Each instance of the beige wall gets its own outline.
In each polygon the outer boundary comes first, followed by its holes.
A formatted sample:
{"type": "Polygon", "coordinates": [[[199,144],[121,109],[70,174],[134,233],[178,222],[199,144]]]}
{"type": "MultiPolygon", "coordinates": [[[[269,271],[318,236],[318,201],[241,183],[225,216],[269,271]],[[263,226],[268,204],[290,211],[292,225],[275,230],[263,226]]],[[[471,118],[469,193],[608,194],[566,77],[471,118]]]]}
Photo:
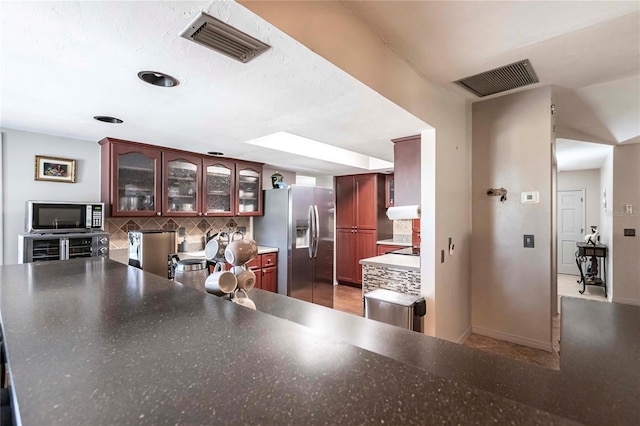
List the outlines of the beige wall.
{"type": "Polygon", "coordinates": [[[3,204],[2,212],[3,220],[3,264],[18,264],[18,235],[25,232],[25,222],[26,200],[94,201],[100,201],[100,149],[96,142],[80,140],[2,128],[3,135],[1,172],[3,176],[2,188],[3,204]],[[66,183],[39,181],[34,180],[35,155],[45,155],[76,160],[77,183],[66,183]]]}
{"type": "Polygon", "coordinates": [[[473,104],[473,199],[472,320],[474,332],[549,350],[551,346],[551,296],[552,188],[551,87],[541,87],[473,104]],[[521,204],[520,194],[524,191],[540,191],[540,202],[536,204],[521,204]],[[508,191],[507,202],[486,195],[487,188],[504,186],[508,191]],[[535,248],[523,248],[523,234],[534,234],[535,248]]]}
{"type": "Polygon", "coordinates": [[[300,2],[240,1],[240,3],[371,88],[435,128],[436,146],[431,146],[430,135],[422,138],[422,201],[424,216],[422,223],[422,270],[423,294],[428,295],[427,333],[443,338],[456,341],[463,339],[470,330],[470,295],[469,280],[470,248],[470,167],[471,155],[470,134],[468,130],[469,110],[464,100],[425,80],[391,50],[344,6],[338,2],[300,2]],[[445,264],[440,264],[440,250],[446,249],[450,236],[457,247],[453,256],[447,256],[445,264]],[[437,170],[429,164],[438,164],[437,170]]]}
{"type": "Polygon", "coordinates": [[[613,301],[616,302],[640,305],[640,144],[618,146],[614,147],[613,166],[613,186],[614,190],[611,205],[609,209],[613,214],[613,244],[615,248],[615,255],[613,259],[613,301]],[[624,228],[635,228],[637,237],[624,237],[624,228]],[[625,205],[632,205],[634,211],[630,214],[626,213],[625,205]]]}
{"type": "Polygon", "coordinates": [[[590,226],[595,225],[600,228],[600,222],[602,211],[601,203],[602,199],[600,185],[600,169],[591,169],[587,170],[580,170],[559,172],[557,176],[558,180],[558,191],[567,190],[576,190],[585,189],[585,207],[586,215],[585,232],[589,234],[590,226]]]}

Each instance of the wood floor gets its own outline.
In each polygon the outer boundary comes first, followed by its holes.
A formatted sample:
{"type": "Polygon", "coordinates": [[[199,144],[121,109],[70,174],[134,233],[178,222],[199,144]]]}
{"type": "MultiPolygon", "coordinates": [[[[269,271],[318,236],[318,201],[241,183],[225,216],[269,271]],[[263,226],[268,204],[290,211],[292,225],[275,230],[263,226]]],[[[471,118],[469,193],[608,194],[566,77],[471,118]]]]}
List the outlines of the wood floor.
{"type": "MultiPolygon", "coordinates": [[[[463,344],[476,349],[512,359],[550,369],[559,370],[559,355],[558,351],[559,341],[559,334],[560,314],[553,319],[552,336],[552,340],[554,348],[552,352],[532,348],[493,338],[475,334],[471,334],[463,344]]],[[[343,285],[338,285],[334,287],[334,309],[363,317],[362,289],[343,285]]]]}
{"type": "Polygon", "coordinates": [[[336,285],[334,288],[334,309],[363,317],[363,311],[362,290],[363,289],[344,285],[336,285]]]}

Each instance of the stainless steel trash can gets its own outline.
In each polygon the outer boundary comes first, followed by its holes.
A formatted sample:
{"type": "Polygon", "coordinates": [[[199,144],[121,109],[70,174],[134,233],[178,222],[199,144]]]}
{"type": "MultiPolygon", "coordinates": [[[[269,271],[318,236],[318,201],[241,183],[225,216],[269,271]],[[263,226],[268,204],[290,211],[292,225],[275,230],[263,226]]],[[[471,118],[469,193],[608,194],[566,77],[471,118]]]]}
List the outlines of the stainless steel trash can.
{"type": "Polygon", "coordinates": [[[426,313],[426,302],[424,298],[420,296],[415,296],[384,289],[378,289],[365,294],[365,318],[376,320],[415,331],[423,332],[424,326],[424,317],[426,313]]]}

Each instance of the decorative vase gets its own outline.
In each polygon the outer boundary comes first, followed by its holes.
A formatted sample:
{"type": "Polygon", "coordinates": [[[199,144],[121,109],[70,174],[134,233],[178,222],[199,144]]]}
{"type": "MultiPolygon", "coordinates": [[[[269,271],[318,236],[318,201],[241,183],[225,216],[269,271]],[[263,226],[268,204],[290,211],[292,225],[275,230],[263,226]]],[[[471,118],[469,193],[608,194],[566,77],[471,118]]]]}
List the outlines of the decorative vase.
{"type": "Polygon", "coordinates": [[[281,175],[277,170],[272,176],[271,174],[272,185],[274,189],[280,188],[280,183],[283,182],[283,175],[281,175]]]}

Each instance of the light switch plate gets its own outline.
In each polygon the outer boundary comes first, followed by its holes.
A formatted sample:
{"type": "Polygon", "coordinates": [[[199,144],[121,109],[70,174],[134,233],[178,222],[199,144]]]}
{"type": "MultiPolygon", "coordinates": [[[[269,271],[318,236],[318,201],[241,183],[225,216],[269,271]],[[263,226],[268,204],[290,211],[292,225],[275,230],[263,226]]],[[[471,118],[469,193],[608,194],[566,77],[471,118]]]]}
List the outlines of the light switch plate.
{"type": "Polygon", "coordinates": [[[535,203],[539,203],[539,192],[537,191],[533,191],[531,192],[522,192],[521,195],[521,202],[524,204],[535,203]]]}
{"type": "Polygon", "coordinates": [[[534,240],[534,235],[525,234],[523,239],[523,243],[525,248],[533,248],[535,247],[534,240]]]}

